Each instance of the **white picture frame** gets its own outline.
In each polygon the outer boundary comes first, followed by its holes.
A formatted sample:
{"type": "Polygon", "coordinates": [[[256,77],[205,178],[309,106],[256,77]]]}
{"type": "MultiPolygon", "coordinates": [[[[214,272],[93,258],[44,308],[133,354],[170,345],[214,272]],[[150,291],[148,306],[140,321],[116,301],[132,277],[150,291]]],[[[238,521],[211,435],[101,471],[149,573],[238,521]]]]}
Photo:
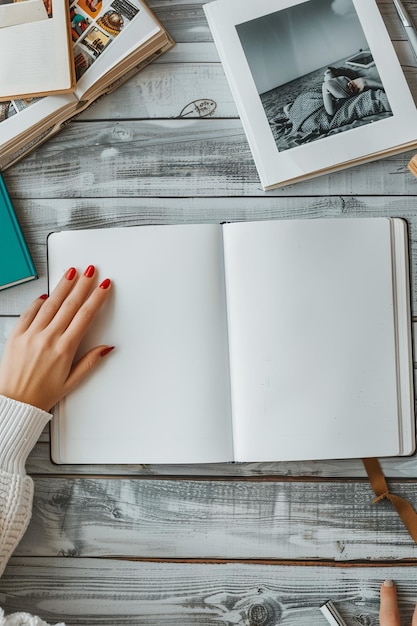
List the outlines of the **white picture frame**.
{"type": "Polygon", "coordinates": [[[417,140],[417,114],[416,107],[376,2],[372,0],[343,0],[331,3],[320,0],[259,0],[255,3],[248,0],[218,0],[203,6],[228,80],[264,189],[268,189],[381,156],[411,147],[417,140]],[[269,85],[265,77],[275,71],[277,82],[295,80],[312,72],[334,64],[339,59],[352,55],[360,49],[370,49],[392,113],[377,121],[350,128],[345,132],[337,132],[284,149],[278,147],[261,98],[262,85],[269,85]],[[347,12],[331,19],[325,12],[343,10],[344,6],[347,12]],[[259,51],[262,47],[265,62],[259,61],[259,51]],[[335,30],[338,22],[338,32],[328,32],[331,23],[335,30]],[[351,49],[345,45],[351,41],[351,49]]]}

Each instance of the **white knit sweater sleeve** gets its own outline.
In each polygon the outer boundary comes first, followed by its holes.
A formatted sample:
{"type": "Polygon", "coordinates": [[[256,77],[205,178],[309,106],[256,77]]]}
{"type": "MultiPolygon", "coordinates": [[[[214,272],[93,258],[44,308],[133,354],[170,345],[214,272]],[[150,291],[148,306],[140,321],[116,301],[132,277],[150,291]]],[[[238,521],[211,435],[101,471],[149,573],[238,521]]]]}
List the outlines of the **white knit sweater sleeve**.
{"type": "MultiPolygon", "coordinates": [[[[29,523],[31,515],[33,494],[33,480],[26,474],[25,467],[27,457],[38,439],[43,429],[51,418],[50,414],[29,405],[15,401],[0,395],[0,577],[3,573],[7,562],[23,535],[29,523]]],[[[18,613],[6,617],[0,608],[0,626],[28,625],[39,626],[48,625],[40,619],[25,613],[18,613]]]]}

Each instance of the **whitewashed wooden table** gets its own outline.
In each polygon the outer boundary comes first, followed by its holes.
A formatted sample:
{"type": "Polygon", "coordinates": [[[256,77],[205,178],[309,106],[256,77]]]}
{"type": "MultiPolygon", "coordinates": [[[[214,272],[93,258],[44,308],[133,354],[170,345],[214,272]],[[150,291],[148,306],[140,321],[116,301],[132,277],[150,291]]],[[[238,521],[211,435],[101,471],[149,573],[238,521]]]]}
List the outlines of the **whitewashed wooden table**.
{"type": "MultiPolygon", "coordinates": [[[[325,626],[317,606],[331,597],[349,625],[377,625],[379,582],[388,577],[397,580],[401,608],[407,623],[417,597],[417,549],[388,502],[371,505],[373,496],[360,461],[196,466],[53,466],[49,456],[49,431],[45,431],[29,459],[28,470],[36,482],[33,517],[28,531],[0,582],[0,605],[8,611],[25,610],[40,614],[46,621],[82,625],[176,625],[325,626]]],[[[246,140],[203,14],[201,0],[154,0],[150,4],[178,42],[176,47],[116,92],[101,101],[37,151],[4,174],[26,238],[41,276],[38,281],[0,293],[0,347],[19,313],[34,298],[46,291],[46,236],[52,230],[93,227],[298,217],[403,216],[410,226],[413,315],[417,315],[417,181],[405,168],[412,152],[268,193],[262,192],[246,140]],[[211,117],[179,116],[186,104],[203,99],[215,100],[216,108],[211,117]]],[[[379,0],[380,8],[413,91],[417,96],[417,65],[391,0],[379,0]]],[[[417,506],[417,456],[383,461],[393,491],[408,498],[417,506]]],[[[405,2],[417,23],[417,3],[405,2]]]]}

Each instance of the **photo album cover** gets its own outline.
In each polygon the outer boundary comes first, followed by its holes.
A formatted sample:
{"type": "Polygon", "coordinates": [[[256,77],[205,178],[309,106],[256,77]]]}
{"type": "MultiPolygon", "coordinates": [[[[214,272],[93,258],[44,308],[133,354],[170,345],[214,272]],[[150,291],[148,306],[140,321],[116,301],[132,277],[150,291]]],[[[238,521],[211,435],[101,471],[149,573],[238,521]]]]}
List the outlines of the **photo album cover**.
{"type": "Polygon", "coordinates": [[[411,148],[417,142],[417,113],[416,106],[375,0],[258,0],[256,4],[247,0],[218,0],[203,6],[264,188],[269,189],[411,148]]]}

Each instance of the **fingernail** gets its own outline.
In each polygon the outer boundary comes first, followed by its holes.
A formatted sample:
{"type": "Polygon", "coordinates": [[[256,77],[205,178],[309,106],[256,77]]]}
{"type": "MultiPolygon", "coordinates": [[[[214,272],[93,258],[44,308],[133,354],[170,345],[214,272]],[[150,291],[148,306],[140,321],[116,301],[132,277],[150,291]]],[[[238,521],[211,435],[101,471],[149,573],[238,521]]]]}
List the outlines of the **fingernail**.
{"type": "Polygon", "coordinates": [[[105,356],[109,353],[114,349],[114,346],[113,346],[105,348],[102,352],[101,350],[100,357],[104,357],[105,356]]]}
{"type": "Polygon", "coordinates": [[[84,273],[84,277],[85,276],[89,278],[93,277],[95,272],[95,268],[93,265],[89,265],[86,269],[84,273]]]}
{"type": "Polygon", "coordinates": [[[107,289],[110,285],[111,282],[110,279],[107,278],[98,286],[103,289],[107,289]]]}
{"type": "Polygon", "coordinates": [[[76,275],[76,269],[73,267],[72,267],[67,271],[66,276],[66,278],[69,280],[73,280],[76,275]]]}
{"type": "Polygon", "coordinates": [[[43,295],[39,296],[40,299],[45,300],[48,298],[48,294],[41,294],[43,295]]]}
{"type": "Polygon", "coordinates": [[[386,579],[383,584],[385,588],[386,587],[390,588],[394,587],[394,582],[390,579],[386,579]]]}

